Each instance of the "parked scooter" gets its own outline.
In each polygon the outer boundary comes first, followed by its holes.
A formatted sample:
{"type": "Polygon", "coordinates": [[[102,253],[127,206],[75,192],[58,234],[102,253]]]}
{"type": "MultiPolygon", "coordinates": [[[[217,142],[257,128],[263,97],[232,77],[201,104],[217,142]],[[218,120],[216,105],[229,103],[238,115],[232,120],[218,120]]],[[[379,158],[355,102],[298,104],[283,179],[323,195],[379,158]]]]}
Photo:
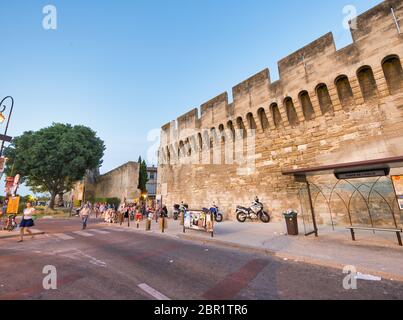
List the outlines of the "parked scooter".
{"type": "Polygon", "coordinates": [[[223,214],[219,212],[219,208],[214,203],[212,207],[210,209],[204,208],[202,210],[205,214],[210,213],[214,215],[214,218],[217,223],[219,223],[223,221],[223,214]]]}
{"type": "Polygon", "coordinates": [[[255,201],[253,202],[251,207],[247,208],[240,206],[238,206],[236,212],[237,216],[237,220],[242,223],[244,223],[247,219],[256,220],[260,219],[263,223],[269,223],[270,221],[270,215],[262,209],[264,209],[264,208],[263,204],[259,201],[258,197],[255,197],[255,201]]]}

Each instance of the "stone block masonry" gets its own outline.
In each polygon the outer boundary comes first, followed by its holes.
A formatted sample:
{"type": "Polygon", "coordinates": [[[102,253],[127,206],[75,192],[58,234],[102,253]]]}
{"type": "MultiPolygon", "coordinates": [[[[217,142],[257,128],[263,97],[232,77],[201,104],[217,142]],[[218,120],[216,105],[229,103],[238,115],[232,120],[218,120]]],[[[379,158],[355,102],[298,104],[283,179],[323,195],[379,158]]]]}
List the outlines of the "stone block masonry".
{"type": "Polygon", "coordinates": [[[298,185],[292,178],[281,175],[285,170],[403,155],[403,34],[399,33],[392,12],[392,8],[398,23],[403,28],[403,2],[399,0],[387,0],[356,18],[358,29],[352,30],[353,43],[339,50],[336,49],[332,33],[327,34],[278,62],[280,77],[278,81],[272,82],[268,68],[233,87],[233,102],[228,102],[228,94],[224,93],[201,105],[200,112],[195,109],[162,127],[159,160],[158,193],[162,194],[165,203],[169,207],[183,200],[195,208],[209,206],[214,201],[223,209],[227,217],[234,218],[235,207],[239,204],[248,205],[257,194],[276,219],[280,218],[282,212],[290,208],[299,208],[298,185]]]}
{"type": "Polygon", "coordinates": [[[139,175],[139,164],[136,162],[129,162],[105,174],[98,176],[93,179],[86,179],[85,184],[86,199],[107,198],[117,198],[122,200],[125,198],[129,201],[140,198],[141,193],[138,189],[139,175]]]}

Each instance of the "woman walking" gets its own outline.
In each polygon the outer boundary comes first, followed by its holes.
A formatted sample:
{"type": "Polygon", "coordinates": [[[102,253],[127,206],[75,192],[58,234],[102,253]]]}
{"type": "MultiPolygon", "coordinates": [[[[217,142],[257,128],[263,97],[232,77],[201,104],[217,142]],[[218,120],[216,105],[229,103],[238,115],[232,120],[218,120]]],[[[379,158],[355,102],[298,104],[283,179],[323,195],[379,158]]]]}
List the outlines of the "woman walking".
{"type": "Polygon", "coordinates": [[[27,231],[27,233],[31,235],[33,240],[34,237],[32,233],[29,229],[29,228],[34,226],[33,215],[35,211],[35,210],[30,202],[27,202],[26,207],[23,212],[23,218],[20,224],[20,238],[19,243],[23,242],[24,232],[27,231]]]}

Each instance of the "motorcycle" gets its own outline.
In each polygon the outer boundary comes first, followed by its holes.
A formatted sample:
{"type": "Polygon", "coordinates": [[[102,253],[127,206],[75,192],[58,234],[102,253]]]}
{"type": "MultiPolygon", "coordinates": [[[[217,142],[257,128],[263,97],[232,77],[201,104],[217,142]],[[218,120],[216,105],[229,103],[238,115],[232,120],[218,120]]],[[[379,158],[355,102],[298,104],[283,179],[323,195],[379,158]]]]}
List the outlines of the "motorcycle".
{"type": "Polygon", "coordinates": [[[214,204],[213,205],[210,209],[204,208],[202,210],[205,214],[210,213],[214,215],[214,218],[217,223],[219,223],[223,221],[223,214],[219,212],[219,208],[214,204]]]}
{"type": "Polygon", "coordinates": [[[174,220],[178,220],[180,212],[180,205],[176,204],[174,206],[173,214],[173,218],[174,220]]]}
{"type": "Polygon", "coordinates": [[[263,210],[264,208],[263,204],[259,201],[258,197],[256,197],[254,202],[253,202],[251,207],[248,208],[240,206],[237,206],[236,215],[237,213],[237,220],[242,223],[244,223],[247,219],[256,220],[260,219],[263,223],[269,223],[270,221],[270,216],[267,212],[263,210]]]}
{"type": "Polygon", "coordinates": [[[188,210],[188,205],[182,203],[180,204],[182,205],[175,204],[174,207],[173,216],[174,220],[178,220],[181,213],[185,214],[184,213],[188,210]]]}

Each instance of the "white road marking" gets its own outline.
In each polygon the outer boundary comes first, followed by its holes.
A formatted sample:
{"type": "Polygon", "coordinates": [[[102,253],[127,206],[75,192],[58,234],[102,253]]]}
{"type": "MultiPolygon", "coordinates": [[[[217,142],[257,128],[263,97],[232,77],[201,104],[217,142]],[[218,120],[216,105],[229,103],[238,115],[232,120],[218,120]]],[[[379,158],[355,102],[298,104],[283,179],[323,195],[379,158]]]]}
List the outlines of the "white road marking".
{"type": "Polygon", "coordinates": [[[61,233],[59,234],[52,234],[56,237],[62,240],[72,240],[75,238],[73,237],[72,237],[66,234],[61,233]]]}
{"type": "Polygon", "coordinates": [[[108,230],[121,232],[125,232],[128,230],[121,228],[112,228],[114,229],[108,229],[108,230]]]}
{"type": "Polygon", "coordinates": [[[81,250],[76,250],[78,254],[86,258],[88,258],[90,263],[101,267],[106,267],[106,263],[103,261],[96,259],[96,258],[84,253],[85,252],[79,251],[81,250]]]}
{"type": "Polygon", "coordinates": [[[94,265],[101,267],[105,267],[107,266],[106,262],[102,261],[83,252],[77,249],[70,249],[66,250],[56,251],[52,254],[60,255],[64,257],[69,258],[73,260],[77,260],[88,259],[88,262],[94,265]]]}
{"type": "Polygon", "coordinates": [[[153,297],[158,300],[172,300],[170,299],[164,295],[146,284],[139,284],[138,287],[153,297]]]}
{"type": "Polygon", "coordinates": [[[81,231],[76,231],[72,233],[85,237],[91,237],[95,235],[87,232],[81,231]]]}
{"type": "Polygon", "coordinates": [[[92,230],[88,230],[88,231],[100,234],[110,234],[110,232],[98,229],[90,229],[92,230]]]}

